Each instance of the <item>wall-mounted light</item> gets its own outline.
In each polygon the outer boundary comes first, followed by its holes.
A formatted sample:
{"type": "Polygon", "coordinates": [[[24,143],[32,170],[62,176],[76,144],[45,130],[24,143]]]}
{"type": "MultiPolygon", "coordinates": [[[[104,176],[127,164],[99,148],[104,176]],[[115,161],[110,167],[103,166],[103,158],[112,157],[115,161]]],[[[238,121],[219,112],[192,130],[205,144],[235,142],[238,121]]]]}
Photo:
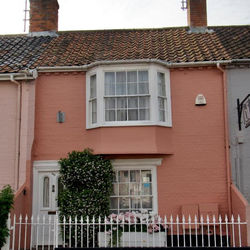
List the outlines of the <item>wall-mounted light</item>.
{"type": "Polygon", "coordinates": [[[206,101],[206,100],[203,94],[198,94],[196,97],[195,101],[195,105],[198,106],[203,106],[207,104],[206,101]]]}
{"type": "Polygon", "coordinates": [[[65,113],[61,111],[58,111],[57,114],[57,122],[60,123],[64,123],[65,121],[65,113]]]}

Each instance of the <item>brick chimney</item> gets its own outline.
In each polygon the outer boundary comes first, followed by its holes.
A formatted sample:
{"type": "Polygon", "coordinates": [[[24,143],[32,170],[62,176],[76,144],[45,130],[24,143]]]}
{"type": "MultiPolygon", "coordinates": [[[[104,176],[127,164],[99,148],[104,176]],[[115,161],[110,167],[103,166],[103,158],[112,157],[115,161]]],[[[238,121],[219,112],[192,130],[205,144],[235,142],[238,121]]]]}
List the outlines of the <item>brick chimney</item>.
{"type": "Polygon", "coordinates": [[[187,12],[188,26],[191,27],[207,27],[207,15],[206,4],[206,0],[188,0],[187,5],[187,12]]]}
{"type": "Polygon", "coordinates": [[[29,31],[32,32],[54,32],[58,31],[58,13],[59,5],[57,1],[58,0],[30,0],[30,27],[29,31]]]}

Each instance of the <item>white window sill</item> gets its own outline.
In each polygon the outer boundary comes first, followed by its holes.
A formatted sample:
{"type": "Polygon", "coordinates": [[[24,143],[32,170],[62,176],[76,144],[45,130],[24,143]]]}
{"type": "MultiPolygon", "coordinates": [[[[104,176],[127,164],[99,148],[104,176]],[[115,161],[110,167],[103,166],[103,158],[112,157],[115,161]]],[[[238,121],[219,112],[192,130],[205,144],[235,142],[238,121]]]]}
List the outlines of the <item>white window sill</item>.
{"type": "Polygon", "coordinates": [[[157,126],[168,127],[172,127],[172,124],[165,122],[160,122],[142,121],[138,122],[132,121],[127,121],[125,122],[106,122],[103,124],[94,124],[86,128],[86,129],[90,129],[102,127],[122,127],[139,126],[157,126]]]}

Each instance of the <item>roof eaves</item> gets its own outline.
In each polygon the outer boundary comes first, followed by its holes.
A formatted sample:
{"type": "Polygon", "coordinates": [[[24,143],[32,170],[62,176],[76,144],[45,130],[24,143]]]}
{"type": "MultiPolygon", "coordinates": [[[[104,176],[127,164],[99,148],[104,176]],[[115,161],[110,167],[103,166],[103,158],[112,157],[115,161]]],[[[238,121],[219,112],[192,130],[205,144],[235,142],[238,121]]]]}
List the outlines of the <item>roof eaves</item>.
{"type": "Polygon", "coordinates": [[[33,80],[37,78],[38,76],[37,70],[36,69],[30,70],[31,69],[27,69],[19,72],[13,73],[0,73],[0,81],[4,81],[9,80],[12,78],[14,78],[16,80],[33,80]]]}
{"type": "Polygon", "coordinates": [[[86,71],[94,67],[105,65],[129,64],[151,63],[155,63],[164,66],[168,68],[189,67],[197,67],[206,66],[217,65],[218,63],[222,65],[226,65],[232,63],[232,60],[222,60],[210,61],[188,62],[169,62],[157,59],[138,59],[134,60],[111,60],[97,61],[89,64],[78,66],[55,66],[49,67],[45,66],[37,68],[38,72],[60,72],[81,71],[86,71]]]}

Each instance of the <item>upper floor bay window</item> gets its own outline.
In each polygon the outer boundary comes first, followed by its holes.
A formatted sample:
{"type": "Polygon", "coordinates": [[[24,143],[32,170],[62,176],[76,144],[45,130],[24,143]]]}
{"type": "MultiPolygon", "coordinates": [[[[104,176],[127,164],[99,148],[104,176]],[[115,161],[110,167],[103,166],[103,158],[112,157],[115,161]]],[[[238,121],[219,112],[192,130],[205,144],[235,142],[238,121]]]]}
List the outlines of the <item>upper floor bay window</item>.
{"type": "Polygon", "coordinates": [[[87,128],[91,128],[103,126],[125,126],[148,125],[154,125],[171,126],[171,113],[170,90],[169,71],[162,67],[153,65],[149,66],[126,66],[101,67],[101,66],[94,69],[87,73],[87,128]]]}

